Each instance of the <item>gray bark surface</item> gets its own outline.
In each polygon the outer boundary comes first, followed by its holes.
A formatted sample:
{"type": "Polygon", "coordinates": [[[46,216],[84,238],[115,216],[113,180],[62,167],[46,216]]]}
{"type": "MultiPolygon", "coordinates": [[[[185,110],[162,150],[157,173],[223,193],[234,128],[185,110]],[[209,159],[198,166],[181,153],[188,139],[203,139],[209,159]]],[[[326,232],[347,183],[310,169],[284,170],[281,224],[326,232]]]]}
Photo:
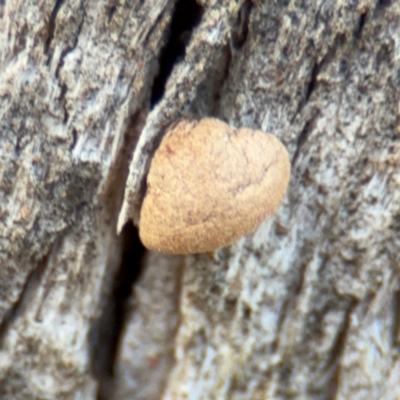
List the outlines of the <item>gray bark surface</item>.
{"type": "Polygon", "coordinates": [[[399,286],[400,218],[400,2],[385,0],[329,0],[201,1],[200,22],[181,37],[186,44],[184,55],[176,59],[159,102],[150,103],[154,79],[162,68],[161,55],[170,35],[176,3],[166,0],[107,0],[5,1],[0,3],[0,399],[344,399],[393,400],[400,399],[400,290],[399,286]],[[148,252],[142,258],[125,224],[131,219],[137,221],[143,194],[143,184],[152,154],[166,126],[180,116],[215,116],[236,127],[244,126],[276,134],[287,147],[293,164],[289,192],[276,214],[250,235],[215,253],[176,257],[148,252]],[[126,302],[121,302],[118,283],[128,276],[133,286],[126,302]],[[131,266],[126,257],[130,244],[134,251],[131,266]],[[129,274],[141,264],[140,275],[129,274]]]}

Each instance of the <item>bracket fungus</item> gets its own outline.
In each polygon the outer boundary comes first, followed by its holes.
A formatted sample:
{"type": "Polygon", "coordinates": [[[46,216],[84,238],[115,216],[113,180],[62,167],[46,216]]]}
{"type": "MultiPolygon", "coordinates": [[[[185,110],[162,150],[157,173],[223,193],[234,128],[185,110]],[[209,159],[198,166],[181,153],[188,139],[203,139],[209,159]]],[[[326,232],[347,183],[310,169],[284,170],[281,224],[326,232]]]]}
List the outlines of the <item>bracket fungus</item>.
{"type": "Polygon", "coordinates": [[[152,159],[147,179],[147,188],[140,212],[139,235],[146,248],[168,253],[182,254],[208,252],[230,244],[242,236],[251,233],[259,224],[276,210],[285,195],[290,177],[290,161],[284,145],[274,136],[261,131],[244,128],[234,129],[222,121],[211,118],[205,118],[199,121],[183,119],[174,124],[168,129],[152,159]]]}

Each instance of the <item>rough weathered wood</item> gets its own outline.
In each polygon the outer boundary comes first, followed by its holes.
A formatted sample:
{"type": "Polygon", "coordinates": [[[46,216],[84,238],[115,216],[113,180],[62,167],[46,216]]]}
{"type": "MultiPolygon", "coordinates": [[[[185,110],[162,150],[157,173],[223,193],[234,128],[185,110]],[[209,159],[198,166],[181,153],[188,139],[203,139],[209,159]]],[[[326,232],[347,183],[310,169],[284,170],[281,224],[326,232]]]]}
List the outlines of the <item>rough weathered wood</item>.
{"type": "Polygon", "coordinates": [[[152,79],[156,71],[156,60],[162,46],[173,4],[167,0],[141,2],[77,1],[39,1],[1,2],[0,43],[1,70],[0,75],[0,175],[0,305],[1,339],[0,399],[47,399],[96,398],[97,382],[91,375],[91,354],[99,351],[94,348],[98,335],[94,321],[101,316],[120,257],[120,244],[116,232],[116,218],[121,202],[127,166],[126,148],[132,148],[129,138],[140,120],[139,115],[146,112],[152,79]]]}
{"type": "Polygon", "coordinates": [[[399,251],[400,155],[400,3],[393,1],[242,1],[200,1],[204,12],[187,45],[184,59],[176,61],[160,102],[150,111],[149,99],[161,49],[168,35],[174,4],[166,0],[128,1],[32,1],[0,3],[0,346],[0,399],[94,399],[104,377],[101,366],[95,367],[98,344],[108,347],[96,320],[107,320],[106,303],[112,300],[113,279],[120,263],[122,246],[116,232],[118,212],[120,228],[131,215],[137,217],[149,158],[165,125],[179,115],[216,116],[235,126],[246,126],[274,133],[287,145],[293,162],[289,193],[275,216],[260,226],[254,234],[221,251],[178,259],[150,253],[145,259],[145,270],[133,289],[115,365],[115,381],[103,391],[103,397],[123,399],[399,399],[400,391],[399,251]],[[129,171],[127,165],[138,137],[129,171]]]}
{"type": "Polygon", "coordinates": [[[127,326],[123,336],[116,372],[116,377],[109,397],[119,399],[158,399],[167,382],[171,369],[174,364],[174,340],[179,322],[179,310],[180,284],[184,265],[182,256],[169,256],[150,251],[145,260],[147,267],[145,272],[137,284],[128,309],[127,326]]]}

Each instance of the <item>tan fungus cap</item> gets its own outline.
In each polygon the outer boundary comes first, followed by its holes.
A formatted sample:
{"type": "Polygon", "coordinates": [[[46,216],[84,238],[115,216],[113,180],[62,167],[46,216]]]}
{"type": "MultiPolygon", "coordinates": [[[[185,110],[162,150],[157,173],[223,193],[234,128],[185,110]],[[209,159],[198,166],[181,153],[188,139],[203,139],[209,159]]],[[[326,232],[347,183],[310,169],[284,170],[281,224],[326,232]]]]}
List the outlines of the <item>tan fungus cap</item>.
{"type": "Polygon", "coordinates": [[[231,244],[243,235],[250,233],[276,210],[285,195],[290,177],[290,163],[287,151],[281,142],[274,136],[261,131],[244,128],[234,129],[218,119],[206,118],[199,121],[189,120],[181,120],[167,131],[153,157],[147,179],[147,191],[141,208],[139,232],[143,244],[148,248],[163,252],[180,254],[206,252],[231,244]]]}

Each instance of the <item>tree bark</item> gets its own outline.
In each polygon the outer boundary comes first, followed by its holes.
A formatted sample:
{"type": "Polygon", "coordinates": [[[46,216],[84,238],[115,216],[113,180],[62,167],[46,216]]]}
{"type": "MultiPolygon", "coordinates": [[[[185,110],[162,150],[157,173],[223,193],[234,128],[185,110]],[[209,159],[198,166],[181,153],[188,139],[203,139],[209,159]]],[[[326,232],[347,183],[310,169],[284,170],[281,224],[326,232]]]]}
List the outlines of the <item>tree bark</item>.
{"type": "Polygon", "coordinates": [[[0,1],[0,399],[342,399],[395,400],[400,398],[400,290],[399,286],[400,216],[400,3],[388,0],[267,0],[263,1],[203,0],[172,1],[164,0],[0,1]],[[236,127],[244,126],[271,132],[282,140],[291,155],[292,173],[288,194],[276,214],[249,236],[211,254],[170,256],[142,250],[131,220],[137,222],[150,159],[167,125],[180,116],[217,117],[236,127]]]}

